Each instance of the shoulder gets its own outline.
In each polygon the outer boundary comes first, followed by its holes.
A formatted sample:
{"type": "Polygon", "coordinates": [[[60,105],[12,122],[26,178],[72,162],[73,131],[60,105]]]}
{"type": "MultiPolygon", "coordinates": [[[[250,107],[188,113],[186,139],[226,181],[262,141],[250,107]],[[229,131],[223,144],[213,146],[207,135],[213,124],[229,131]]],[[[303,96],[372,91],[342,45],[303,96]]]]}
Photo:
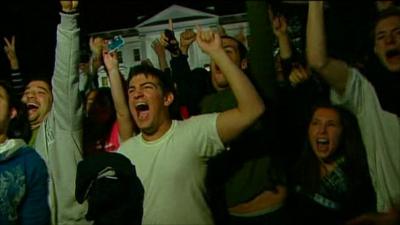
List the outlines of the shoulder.
{"type": "Polygon", "coordinates": [[[40,171],[47,171],[47,167],[45,162],[37,152],[36,150],[31,147],[27,146],[23,146],[25,147],[21,147],[19,151],[19,155],[23,158],[24,158],[24,163],[28,173],[32,173],[40,171]]]}
{"type": "Polygon", "coordinates": [[[193,125],[197,124],[199,125],[204,123],[205,122],[209,122],[216,121],[217,117],[218,117],[219,113],[206,113],[208,114],[204,114],[193,116],[186,120],[182,121],[178,121],[178,125],[193,125]]]}
{"type": "Polygon", "coordinates": [[[209,143],[209,141],[213,142],[220,142],[217,127],[217,119],[221,113],[211,113],[209,114],[204,114],[196,116],[192,116],[192,117],[186,120],[182,121],[178,121],[177,128],[174,133],[177,135],[181,136],[188,140],[193,138],[201,142],[209,143]]]}
{"type": "Polygon", "coordinates": [[[348,78],[346,90],[351,89],[349,88],[356,86],[354,85],[361,86],[367,86],[370,88],[372,88],[372,86],[369,81],[363,73],[358,69],[353,67],[349,67],[349,76],[348,78]]]}
{"type": "Polygon", "coordinates": [[[139,132],[139,134],[132,137],[122,143],[121,144],[117,152],[123,155],[126,155],[126,152],[129,151],[131,150],[128,150],[132,148],[132,146],[136,146],[140,141],[141,135],[139,132]]]}
{"type": "Polygon", "coordinates": [[[24,146],[19,149],[19,154],[25,157],[27,157],[34,161],[42,161],[42,159],[38,153],[37,153],[35,149],[29,146],[24,146]]]}

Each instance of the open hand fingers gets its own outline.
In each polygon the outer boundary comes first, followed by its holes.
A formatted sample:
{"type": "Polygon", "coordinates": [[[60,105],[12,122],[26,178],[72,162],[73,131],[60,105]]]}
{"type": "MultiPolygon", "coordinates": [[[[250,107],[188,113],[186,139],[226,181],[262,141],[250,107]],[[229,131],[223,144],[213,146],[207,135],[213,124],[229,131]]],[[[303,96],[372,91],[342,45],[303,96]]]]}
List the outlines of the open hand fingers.
{"type": "Polygon", "coordinates": [[[202,30],[200,33],[200,39],[204,42],[212,42],[214,39],[214,32],[211,30],[202,30]]]}
{"type": "Polygon", "coordinates": [[[289,80],[292,85],[295,86],[300,83],[305,81],[309,79],[309,75],[307,71],[300,65],[294,65],[289,76],[289,80]]]}
{"type": "Polygon", "coordinates": [[[7,47],[10,47],[11,45],[10,41],[5,37],[3,38],[5,42],[7,47]]]}

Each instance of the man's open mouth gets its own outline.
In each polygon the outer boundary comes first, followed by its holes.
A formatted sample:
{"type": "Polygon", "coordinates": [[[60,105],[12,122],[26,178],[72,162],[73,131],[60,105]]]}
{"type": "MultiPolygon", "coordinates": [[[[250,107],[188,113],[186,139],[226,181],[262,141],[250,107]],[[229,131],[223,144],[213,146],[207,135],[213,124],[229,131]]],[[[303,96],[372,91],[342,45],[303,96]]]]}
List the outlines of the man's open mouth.
{"type": "Polygon", "coordinates": [[[36,111],[39,107],[40,106],[34,103],[27,103],[26,105],[29,112],[36,111]]]}
{"type": "Polygon", "coordinates": [[[148,118],[149,112],[149,106],[148,104],[144,102],[139,102],[141,103],[137,103],[135,107],[137,112],[138,117],[139,119],[144,120],[144,119],[148,118]]]}

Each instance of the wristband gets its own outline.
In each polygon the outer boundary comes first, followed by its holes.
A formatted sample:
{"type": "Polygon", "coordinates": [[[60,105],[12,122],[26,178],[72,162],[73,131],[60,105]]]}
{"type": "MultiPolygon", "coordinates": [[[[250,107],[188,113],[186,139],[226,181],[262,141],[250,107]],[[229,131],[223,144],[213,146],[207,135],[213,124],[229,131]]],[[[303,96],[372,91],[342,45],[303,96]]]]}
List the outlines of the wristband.
{"type": "Polygon", "coordinates": [[[61,9],[61,13],[69,15],[75,14],[79,11],[75,9],[75,10],[69,12],[62,10],[61,9]]]}

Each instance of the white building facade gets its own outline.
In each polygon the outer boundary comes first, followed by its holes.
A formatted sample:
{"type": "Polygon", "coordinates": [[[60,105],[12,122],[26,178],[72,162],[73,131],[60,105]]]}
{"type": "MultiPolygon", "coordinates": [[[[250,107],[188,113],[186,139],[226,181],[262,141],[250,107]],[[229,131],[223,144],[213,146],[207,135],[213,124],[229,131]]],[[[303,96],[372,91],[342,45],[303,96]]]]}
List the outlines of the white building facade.
{"type": "MultiPolygon", "coordinates": [[[[121,34],[125,40],[125,44],[119,52],[120,65],[123,69],[121,71],[126,79],[127,78],[130,67],[140,64],[142,60],[150,59],[154,66],[158,68],[158,58],[151,46],[153,41],[160,38],[160,34],[168,27],[168,20],[172,18],[175,35],[178,41],[181,33],[186,29],[195,29],[196,25],[206,28],[216,29],[219,25],[225,29],[227,35],[236,36],[239,32],[243,31],[247,37],[249,33],[249,29],[245,14],[240,14],[219,16],[209,13],[177,5],[172,5],[164,10],[134,27],[125,29],[101,32],[89,35],[94,36],[100,36],[108,39],[121,34]]],[[[190,48],[188,53],[189,57],[189,64],[191,68],[204,67],[210,61],[208,56],[201,51],[195,41],[190,48]]],[[[100,68],[98,75],[99,83],[99,87],[109,86],[108,79],[104,69],[100,68]]],[[[167,52],[167,58],[168,64],[170,58],[167,52]]]]}

